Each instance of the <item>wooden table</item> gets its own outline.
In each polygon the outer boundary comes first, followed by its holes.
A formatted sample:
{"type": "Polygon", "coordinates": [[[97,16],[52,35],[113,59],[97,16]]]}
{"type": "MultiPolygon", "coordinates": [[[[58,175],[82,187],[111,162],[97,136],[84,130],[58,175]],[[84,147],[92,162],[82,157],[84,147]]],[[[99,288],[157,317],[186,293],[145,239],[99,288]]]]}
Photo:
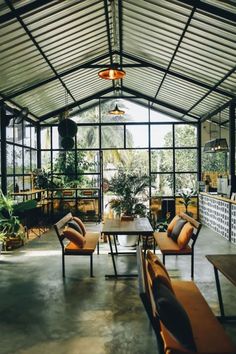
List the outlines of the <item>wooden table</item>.
{"type": "Polygon", "coordinates": [[[27,201],[29,196],[32,198],[32,196],[38,194],[38,193],[42,193],[46,191],[46,189],[31,189],[33,190],[22,191],[11,193],[11,195],[17,197],[17,196],[21,196],[25,198],[26,198],[27,201]]]}
{"type": "Polygon", "coordinates": [[[218,255],[206,255],[206,257],[210,263],[212,263],[214,269],[216,284],[219,303],[221,316],[220,315],[220,319],[225,320],[236,320],[236,316],[225,316],[224,307],[222,297],[221,288],[220,284],[218,271],[220,271],[230,282],[236,286],[236,254],[222,254],[218,255]]]}
{"type": "MultiPolygon", "coordinates": [[[[116,235],[136,235],[145,237],[145,243],[144,247],[146,251],[147,246],[147,242],[148,236],[153,236],[153,229],[148,219],[149,218],[136,218],[131,221],[122,221],[119,219],[110,219],[106,220],[103,226],[102,230],[102,234],[108,238],[112,260],[114,271],[114,275],[106,275],[106,277],[116,277],[114,278],[123,277],[130,277],[137,276],[137,274],[118,274],[115,259],[115,255],[123,254],[130,255],[130,252],[118,252],[116,241],[116,235]],[[112,236],[115,249],[115,253],[113,250],[112,241],[112,236]]],[[[132,255],[136,255],[133,252],[132,255]]]]}

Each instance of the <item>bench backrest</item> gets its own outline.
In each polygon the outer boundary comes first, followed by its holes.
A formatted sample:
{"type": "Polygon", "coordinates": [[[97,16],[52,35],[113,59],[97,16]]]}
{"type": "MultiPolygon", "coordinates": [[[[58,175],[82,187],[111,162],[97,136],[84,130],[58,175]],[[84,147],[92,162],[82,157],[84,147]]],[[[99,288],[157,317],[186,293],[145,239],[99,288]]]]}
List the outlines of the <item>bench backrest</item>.
{"type": "Polygon", "coordinates": [[[56,223],[54,224],[54,228],[56,232],[57,236],[62,247],[64,249],[63,239],[64,239],[63,231],[68,222],[72,219],[72,215],[73,214],[69,213],[66,215],[56,223]]]}
{"type": "Polygon", "coordinates": [[[157,340],[158,349],[158,353],[164,353],[164,346],[163,341],[161,335],[161,331],[159,319],[157,314],[156,307],[150,283],[148,277],[147,263],[140,245],[137,248],[137,262],[138,274],[139,290],[139,294],[151,324],[154,330],[157,340]]]}
{"type": "Polygon", "coordinates": [[[196,241],[202,226],[202,224],[198,221],[186,214],[182,212],[179,215],[180,217],[190,223],[194,228],[193,234],[192,234],[191,238],[193,241],[191,246],[193,247],[196,241]]]}

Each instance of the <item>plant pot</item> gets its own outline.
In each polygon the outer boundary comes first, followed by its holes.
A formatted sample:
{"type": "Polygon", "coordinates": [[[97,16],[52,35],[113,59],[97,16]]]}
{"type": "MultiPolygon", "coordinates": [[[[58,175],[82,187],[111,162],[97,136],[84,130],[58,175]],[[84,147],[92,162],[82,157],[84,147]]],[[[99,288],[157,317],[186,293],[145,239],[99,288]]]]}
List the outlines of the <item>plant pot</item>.
{"type": "Polygon", "coordinates": [[[118,241],[120,245],[120,246],[127,247],[132,247],[136,246],[137,240],[138,240],[138,236],[136,235],[118,235],[118,241]]]}
{"type": "Polygon", "coordinates": [[[9,237],[5,242],[6,250],[10,250],[18,248],[24,245],[24,240],[23,242],[22,238],[18,237],[9,237]]]}

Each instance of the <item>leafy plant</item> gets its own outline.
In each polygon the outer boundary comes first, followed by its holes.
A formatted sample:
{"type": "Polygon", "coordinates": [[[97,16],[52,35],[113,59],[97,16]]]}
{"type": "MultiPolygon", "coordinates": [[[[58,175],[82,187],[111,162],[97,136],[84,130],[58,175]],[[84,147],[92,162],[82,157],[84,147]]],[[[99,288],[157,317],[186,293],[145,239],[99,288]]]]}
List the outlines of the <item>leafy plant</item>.
{"type": "Polygon", "coordinates": [[[179,196],[184,200],[180,200],[179,203],[184,205],[185,206],[185,210],[186,214],[189,214],[188,209],[189,205],[195,205],[195,202],[191,199],[196,195],[196,191],[192,189],[187,189],[179,193],[179,196]]]}
{"type": "Polygon", "coordinates": [[[2,235],[1,237],[16,236],[20,229],[20,220],[18,216],[14,215],[14,200],[10,197],[4,195],[1,189],[0,192],[0,231],[2,235]]]}
{"type": "Polygon", "coordinates": [[[133,174],[129,172],[119,171],[109,182],[109,191],[116,196],[108,202],[113,210],[119,215],[123,214],[126,215],[136,215],[145,216],[147,212],[147,207],[140,201],[139,196],[142,192],[145,198],[146,187],[149,187],[149,176],[143,175],[133,174]]]}

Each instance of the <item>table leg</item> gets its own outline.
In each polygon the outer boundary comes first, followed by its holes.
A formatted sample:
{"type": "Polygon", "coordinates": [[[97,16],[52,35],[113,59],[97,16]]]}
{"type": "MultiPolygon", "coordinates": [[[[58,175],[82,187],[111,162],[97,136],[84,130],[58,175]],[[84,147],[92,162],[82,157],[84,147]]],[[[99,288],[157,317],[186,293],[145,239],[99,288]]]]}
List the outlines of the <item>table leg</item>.
{"type": "MultiPolygon", "coordinates": [[[[111,253],[112,261],[115,275],[117,278],[117,271],[115,262],[115,258],[114,256],[112,244],[111,239],[111,235],[108,235],[109,244],[111,253]]],[[[113,236],[114,238],[116,237],[114,236],[113,236]]]]}
{"type": "Polygon", "coordinates": [[[220,284],[218,271],[216,267],[214,265],[214,269],[216,284],[218,297],[220,309],[221,317],[224,318],[225,316],[223,303],[222,298],[221,288],[220,284]]]}

